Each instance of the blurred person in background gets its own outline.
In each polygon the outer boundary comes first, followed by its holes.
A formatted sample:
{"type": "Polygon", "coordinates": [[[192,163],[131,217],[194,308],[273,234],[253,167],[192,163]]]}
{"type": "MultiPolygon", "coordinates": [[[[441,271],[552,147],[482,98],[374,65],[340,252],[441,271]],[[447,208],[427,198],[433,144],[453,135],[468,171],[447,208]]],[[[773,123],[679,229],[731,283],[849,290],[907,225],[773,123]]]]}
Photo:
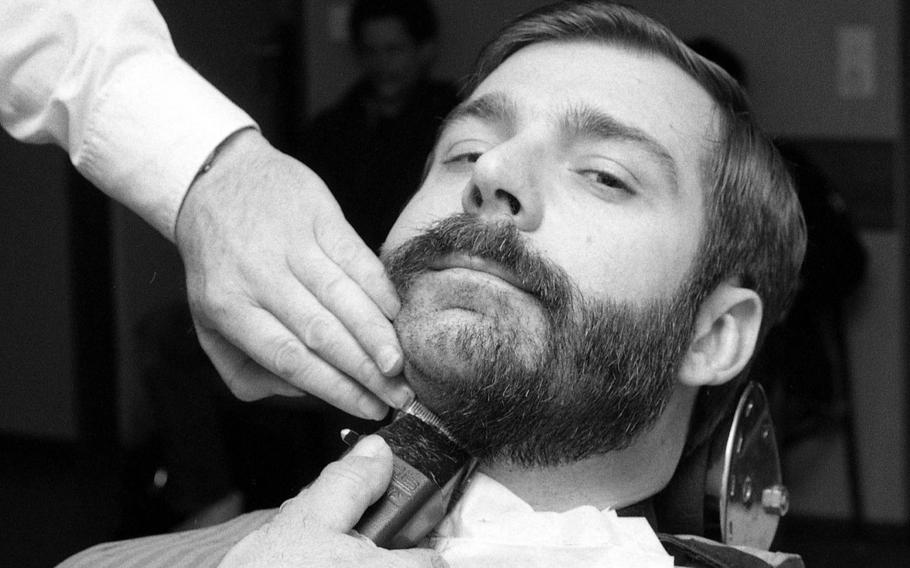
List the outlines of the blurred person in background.
{"type": "Polygon", "coordinates": [[[305,128],[298,157],[324,179],[341,206],[346,218],[369,247],[377,251],[406,201],[419,183],[427,155],[431,151],[439,124],[457,102],[456,90],[452,84],[431,79],[430,69],[436,55],[438,22],[431,4],[426,0],[358,0],[352,6],[349,22],[349,36],[362,70],[362,76],[336,104],[321,113],[305,128]]]}

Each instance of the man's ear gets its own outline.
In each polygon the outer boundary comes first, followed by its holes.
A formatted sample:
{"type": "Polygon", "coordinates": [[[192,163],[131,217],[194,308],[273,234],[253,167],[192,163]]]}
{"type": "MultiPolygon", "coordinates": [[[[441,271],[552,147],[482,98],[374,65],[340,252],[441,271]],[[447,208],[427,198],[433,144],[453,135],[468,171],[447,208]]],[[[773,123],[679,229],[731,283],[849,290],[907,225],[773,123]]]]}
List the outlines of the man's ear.
{"type": "Polygon", "coordinates": [[[695,321],[692,339],[679,371],[679,381],[686,386],[710,386],[722,384],[738,375],[745,367],[753,355],[762,319],[762,303],[757,293],[752,290],[740,287],[729,281],[721,284],[708,296],[699,308],[695,321]]]}

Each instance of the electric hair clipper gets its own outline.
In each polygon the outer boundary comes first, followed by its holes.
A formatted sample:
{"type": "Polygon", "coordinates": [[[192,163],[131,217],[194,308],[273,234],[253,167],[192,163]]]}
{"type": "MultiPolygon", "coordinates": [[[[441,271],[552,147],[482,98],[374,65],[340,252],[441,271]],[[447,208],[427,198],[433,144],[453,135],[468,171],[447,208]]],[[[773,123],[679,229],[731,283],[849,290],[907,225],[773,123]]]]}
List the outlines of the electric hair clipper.
{"type": "MultiPolygon", "coordinates": [[[[415,401],[399,413],[393,422],[376,432],[390,447],[394,456],[392,480],[384,495],[368,509],[355,527],[356,531],[372,540],[378,546],[389,549],[411,548],[417,545],[444,517],[460,486],[472,469],[474,462],[449,433],[438,418],[419,402],[415,401]]],[[[360,436],[351,430],[342,430],[342,439],[351,447],[360,436]]]]}

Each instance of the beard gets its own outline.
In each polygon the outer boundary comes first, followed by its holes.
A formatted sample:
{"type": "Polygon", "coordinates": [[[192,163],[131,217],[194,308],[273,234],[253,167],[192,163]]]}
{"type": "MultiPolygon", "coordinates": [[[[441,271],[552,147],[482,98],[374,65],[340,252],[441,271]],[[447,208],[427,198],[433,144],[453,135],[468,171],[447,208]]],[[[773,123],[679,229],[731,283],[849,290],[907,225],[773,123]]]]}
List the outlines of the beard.
{"type": "Polygon", "coordinates": [[[440,221],[382,257],[403,301],[395,326],[405,353],[410,378],[418,397],[433,410],[468,453],[484,461],[506,460],[525,467],[554,466],[629,447],[639,435],[653,426],[669,402],[678,369],[691,337],[698,296],[687,280],[672,297],[640,305],[584,297],[564,270],[532,250],[512,223],[491,224],[462,213],[440,221]],[[470,322],[443,320],[412,290],[434,263],[451,254],[463,254],[493,262],[513,276],[539,307],[541,326],[499,324],[504,318],[487,318],[496,321],[470,322]]]}

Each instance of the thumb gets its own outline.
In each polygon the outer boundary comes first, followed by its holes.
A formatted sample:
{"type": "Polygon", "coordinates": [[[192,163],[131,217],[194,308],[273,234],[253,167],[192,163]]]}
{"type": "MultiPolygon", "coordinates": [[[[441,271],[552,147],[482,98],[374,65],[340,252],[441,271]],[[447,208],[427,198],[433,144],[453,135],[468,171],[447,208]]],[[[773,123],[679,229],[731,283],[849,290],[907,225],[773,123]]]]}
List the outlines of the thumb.
{"type": "Polygon", "coordinates": [[[339,460],[326,466],[316,480],[296,497],[282,505],[282,514],[296,515],[315,525],[334,532],[345,533],[352,529],[362,516],[365,510],[382,495],[390,483],[392,474],[392,452],[380,436],[372,435],[360,439],[354,447],[339,460]]]}

